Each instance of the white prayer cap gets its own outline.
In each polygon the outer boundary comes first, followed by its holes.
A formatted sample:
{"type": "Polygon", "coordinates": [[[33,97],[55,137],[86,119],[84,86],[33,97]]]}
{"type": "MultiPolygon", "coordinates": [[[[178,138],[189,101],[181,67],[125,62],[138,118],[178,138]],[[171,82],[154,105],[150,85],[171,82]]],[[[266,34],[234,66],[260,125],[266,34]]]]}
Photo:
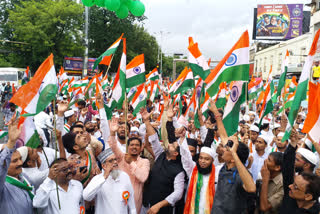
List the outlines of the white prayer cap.
{"type": "Polygon", "coordinates": [[[299,112],[298,115],[300,115],[304,120],[306,118],[306,114],[303,112],[299,112]]]}
{"type": "Polygon", "coordinates": [[[67,99],[67,96],[65,95],[63,95],[63,99],[67,99]]]}
{"type": "Polygon", "coordinates": [[[256,112],[252,111],[249,111],[248,114],[250,115],[251,114],[256,115],[256,112]]]}
{"type": "Polygon", "coordinates": [[[62,101],[63,99],[62,95],[61,97],[60,95],[57,99],[58,101],[62,101]]]}
{"type": "Polygon", "coordinates": [[[304,124],[303,123],[299,124],[299,127],[298,127],[301,131],[303,128],[304,124]]]}
{"type": "Polygon", "coordinates": [[[251,125],[252,124],[246,123],[243,125],[250,127],[251,125]]]}
{"type": "Polygon", "coordinates": [[[272,128],[273,129],[280,128],[281,127],[279,123],[275,123],[272,128]]]}
{"type": "Polygon", "coordinates": [[[203,146],[200,151],[200,153],[205,153],[209,155],[213,158],[214,158],[214,150],[213,149],[209,147],[203,146]]]}
{"type": "Polygon", "coordinates": [[[270,142],[270,140],[273,140],[271,138],[266,135],[262,134],[263,135],[259,135],[258,137],[263,139],[268,146],[270,142]]]}
{"type": "Polygon", "coordinates": [[[262,120],[262,124],[269,124],[270,122],[268,120],[264,119],[262,120]]]}
{"type": "Polygon", "coordinates": [[[277,136],[278,137],[282,137],[286,134],[284,132],[280,132],[277,136]]]}
{"type": "Polygon", "coordinates": [[[306,139],[305,141],[305,145],[310,149],[312,149],[313,144],[312,143],[309,139],[306,139]]]}
{"type": "Polygon", "coordinates": [[[134,126],[130,128],[130,132],[135,132],[133,131],[139,132],[139,129],[135,126],[134,126]]]}
{"type": "Polygon", "coordinates": [[[160,101],[160,104],[164,104],[164,101],[160,101]]]}
{"type": "Polygon", "coordinates": [[[140,125],[140,121],[138,119],[134,119],[133,122],[138,122],[140,125]]]}
{"type": "Polygon", "coordinates": [[[152,113],[155,114],[159,114],[160,116],[160,112],[159,111],[155,111],[155,112],[152,113]]]}
{"type": "Polygon", "coordinates": [[[253,131],[259,133],[260,132],[259,128],[255,125],[251,125],[250,130],[251,131],[253,131]]]}
{"type": "Polygon", "coordinates": [[[243,120],[247,122],[248,121],[250,121],[250,116],[248,115],[244,115],[243,118],[243,120]]]}
{"type": "Polygon", "coordinates": [[[20,147],[16,150],[20,153],[22,160],[23,164],[27,158],[28,154],[28,147],[24,146],[20,147]]]}
{"type": "Polygon", "coordinates": [[[71,116],[75,113],[74,110],[69,110],[65,112],[64,113],[65,118],[66,117],[70,117],[71,116]]]}
{"type": "Polygon", "coordinates": [[[76,112],[80,111],[79,110],[77,107],[73,107],[72,110],[76,112]]]}
{"type": "Polygon", "coordinates": [[[298,153],[311,163],[315,165],[317,164],[317,158],[315,154],[311,151],[307,149],[303,148],[299,148],[297,151],[297,153],[298,153]]]}
{"type": "Polygon", "coordinates": [[[97,121],[93,120],[91,120],[91,123],[97,123],[97,121]]]}
{"type": "Polygon", "coordinates": [[[94,116],[96,119],[100,119],[100,116],[98,114],[94,116]]]}

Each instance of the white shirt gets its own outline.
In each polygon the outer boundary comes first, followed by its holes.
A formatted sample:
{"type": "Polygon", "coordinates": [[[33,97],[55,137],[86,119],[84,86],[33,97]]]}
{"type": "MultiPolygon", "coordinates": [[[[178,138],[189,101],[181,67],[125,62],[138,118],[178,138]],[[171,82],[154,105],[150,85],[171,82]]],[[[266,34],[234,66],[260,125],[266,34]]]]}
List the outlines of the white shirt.
{"type": "Polygon", "coordinates": [[[129,177],[125,172],[121,171],[117,179],[114,180],[109,174],[107,179],[104,178],[104,172],[102,169],[102,173],[93,177],[83,192],[83,196],[84,200],[89,201],[95,200],[95,214],[104,214],[108,213],[113,214],[125,214],[129,213],[132,214],[136,214],[136,211],[134,199],[134,193],[132,185],[129,177]],[[130,195],[126,203],[125,199],[123,199],[123,192],[128,191],[130,195]]]}
{"type": "Polygon", "coordinates": [[[253,158],[253,162],[251,168],[249,170],[251,173],[254,181],[256,181],[258,177],[258,175],[264,163],[264,160],[268,158],[268,152],[266,152],[261,156],[258,155],[256,151],[255,150],[252,154],[253,158]]]}
{"type": "Polygon", "coordinates": [[[38,127],[42,129],[43,128],[47,128],[47,126],[48,126],[52,128],[52,125],[51,118],[48,114],[43,111],[40,112],[40,113],[34,116],[34,122],[37,128],[38,127]]]}
{"type": "Polygon", "coordinates": [[[36,191],[39,187],[44,181],[48,176],[49,174],[49,169],[44,169],[46,170],[41,171],[36,167],[32,168],[22,168],[22,175],[30,182],[31,186],[32,184],[35,188],[36,191]]]}
{"type": "Polygon", "coordinates": [[[35,195],[33,202],[33,206],[37,208],[42,208],[43,213],[48,214],[80,214],[80,205],[82,202],[82,195],[83,189],[82,184],[78,181],[74,180],[70,180],[67,192],[59,186],[58,187],[61,209],[59,209],[58,200],[57,201],[56,183],[48,177],[40,186],[35,195]]]}
{"type": "MultiPolygon", "coordinates": [[[[41,152],[37,152],[40,157],[41,161],[41,164],[39,168],[40,171],[47,169],[48,169],[51,164],[55,159],[55,150],[51,148],[47,147],[43,147],[43,151],[41,152]],[[47,155],[47,160],[46,158],[47,155]],[[48,158],[48,163],[47,161],[48,158]],[[48,165],[49,163],[49,167],[48,165]]],[[[57,152],[57,156],[59,159],[59,152],[57,152]]]]}

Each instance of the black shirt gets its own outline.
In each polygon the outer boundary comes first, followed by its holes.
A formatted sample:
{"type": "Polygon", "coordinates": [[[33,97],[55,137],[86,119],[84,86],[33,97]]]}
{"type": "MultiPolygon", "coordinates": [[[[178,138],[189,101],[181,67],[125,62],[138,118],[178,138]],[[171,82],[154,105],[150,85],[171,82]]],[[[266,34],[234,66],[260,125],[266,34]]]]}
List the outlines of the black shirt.
{"type": "Polygon", "coordinates": [[[243,213],[247,207],[247,198],[249,194],[245,191],[243,187],[243,183],[240,177],[236,167],[232,168],[233,169],[228,170],[226,164],[224,164],[219,173],[218,183],[211,212],[213,214],[218,214],[233,213],[231,214],[243,213]]]}

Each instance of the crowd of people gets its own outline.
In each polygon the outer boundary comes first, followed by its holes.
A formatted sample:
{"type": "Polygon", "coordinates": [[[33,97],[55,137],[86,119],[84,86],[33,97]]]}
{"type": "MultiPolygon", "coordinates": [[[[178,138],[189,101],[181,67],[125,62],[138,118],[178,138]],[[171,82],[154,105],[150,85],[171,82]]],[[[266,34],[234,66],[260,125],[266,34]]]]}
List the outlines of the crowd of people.
{"type": "Polygon", "coordinates": [[[135,118],[131,113],[133,108],[124,104],[122,109],[115,110],[111,120],[107,119],[103,95],[99,94],[96,99],[98,109],[94,110],[91,102],[79,100],[76,108],[69,109],[69,99],[61,97],[33,119],[41,139],[38,148],[31,148],[19,143],[21,128],[14,104],[8,103],[3,109],[8,132],[6,144],[0,144],[0,213],[10,214],[55,213],[76,214],[80,213],[141,214],[175,214],[276,213],[319,213],[320,181],[319,157],[320,151],[320,144],[309,139],[307,135],[301,132],[301,127],[306,116],[306,109],[301,109],[288,141],[281,142],[288,122],[284,112],[280,117],[276,116],[277,107],[259,124],[258,114],[261,106],[249,110],[249,103],[243,104],[241,108],[238,130],[233,136],[228,136],[222,120],[223,111],[217,108],[214,101],[210,100],[209,110],[204,117],[201,111],[190,113],[187,119],[183,115],[190,98],[186,95],[182,102],[184,106],[180,115],[179,106],[175,106],[167,96],[161,95],[141,109],[135,118]],[[195,114],[201,124],[198,130],[195,125],[195,114]]]}

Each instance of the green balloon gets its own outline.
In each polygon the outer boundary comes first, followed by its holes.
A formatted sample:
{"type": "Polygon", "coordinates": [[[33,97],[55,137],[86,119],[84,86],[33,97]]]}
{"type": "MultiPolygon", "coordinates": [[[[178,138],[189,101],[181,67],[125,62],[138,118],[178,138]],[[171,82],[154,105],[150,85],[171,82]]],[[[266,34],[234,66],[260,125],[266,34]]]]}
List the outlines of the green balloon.
{"type": "Polygon", "coordinates": [[[95,0],[95,4],[100,7],[105,7],[105,3],[104,0],[95,0]]]}
{"type": "Polygon", "coordinates": [[[135,16],[141,16],[143,15],[145,11],[145,7],[143,3],[139,1],[133,1],[130,5],[130,12],[135,16]]]}
{"type": "Polygon", "coordinates": [[[83,5],[88,6],[86,7],[90,7],[94,5],[95,4],[93,0],[82,0],[83,5]]]}
{"type": "Polygon", "coordinates": [[[129,14],[129,10],[127,6],[125,4],[121,4],[120,8],[116,11],[116,15],[121,19],[127,18],[128,14],[129,14]]]}
{"type": "Polygon", "coordinates": [[[106,0],[105,3],[106,5],[105,6],[111,11],[116,11],[120,8],[121,2],[120,4],[120,0],[106,0]]]}

